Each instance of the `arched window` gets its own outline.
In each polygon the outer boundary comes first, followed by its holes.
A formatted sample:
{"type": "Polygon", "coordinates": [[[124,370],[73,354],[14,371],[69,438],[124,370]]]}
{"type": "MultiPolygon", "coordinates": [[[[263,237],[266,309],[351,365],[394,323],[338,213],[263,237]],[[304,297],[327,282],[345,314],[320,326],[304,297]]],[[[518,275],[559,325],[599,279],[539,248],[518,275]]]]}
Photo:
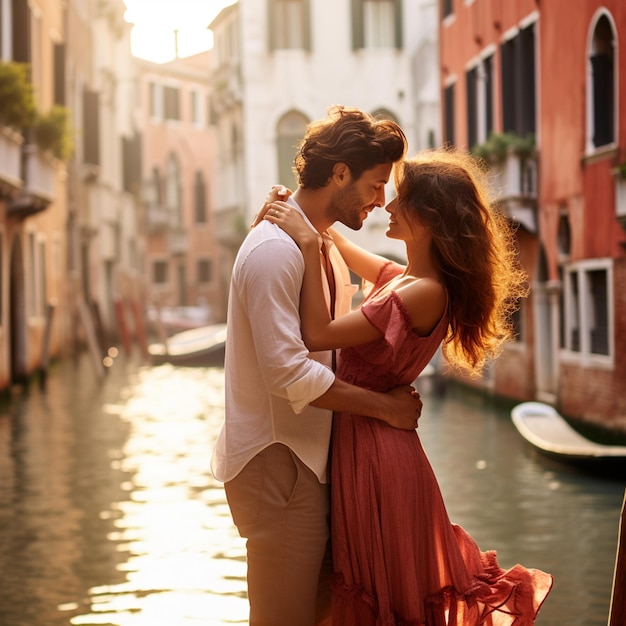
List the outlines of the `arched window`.
{"type": "Polygon", "coordinates": [[[277,145],[278,167],[278,183],[285,185],[295,190],[297,184],[295,176],[292,169],[297,151],[297,147],[300,141],[304,136],[306,129],[309,120],[301,113],[294,111],[290,111],[282,116],[277,125],[277,145]]]}
{"type": "Polygon", "coordinates": [[[166,192],[166,206],[169,216],[170,226],[179,227],[183,225],[181,205],[180,174],[180,169],[178,161],[175,155],[170,154],[167,165],[166,192]]]}
{"type": "Polygon", "coordinates": [[[196,223],[207,223],[206,196],[206,188],[203,173],[198,170],[195,175],[194,184],[194,191],[195,209],[196,223]]]}
{"type": "Polygon", "coordinates": [[[617,68],[616,37],[613,22],[609,14],[602,9],[596,16],[590,38],[588,54],[589,62],[589,78],[587,91],[588,111],[588,141],[589,151],[615,143],[616,115],[617,111],[616,100],[616,84],[617,68]]]}
{"type": "Polygon", "coordinates": [[[152,178],[151,195],[150,199],[154,205],[158,206],[162,206],[162,186],[161,175],[158,167],[153,167],[152,174],[152,178]]]}
{"type": "Polygon", "coordinates": [[[392,113],[389,110],[382,108],[373,111],[372,114],[375,118],[382,119],[390,120],[396,123],[399,123],[397,117],[392,113]]]}

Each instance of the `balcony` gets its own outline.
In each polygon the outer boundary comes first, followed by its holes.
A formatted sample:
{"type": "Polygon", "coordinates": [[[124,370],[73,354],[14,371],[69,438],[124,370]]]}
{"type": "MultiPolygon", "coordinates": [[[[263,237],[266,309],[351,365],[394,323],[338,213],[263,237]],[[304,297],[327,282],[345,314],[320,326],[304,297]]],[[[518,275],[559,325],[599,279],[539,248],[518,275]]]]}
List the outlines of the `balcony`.
{"type": "Polygon", "coordinates": [[[0,127],[0,197],[9,198],[13,198],[22,187],[23,183],[21,175],[21,160],[23,137],[18,133],[7,127],[0,127]]]}
{"type": "Polygon", "coordinates": [[[537,160],[535,156],[523,158],[510,151],[503,162],[493,165],[489,175],[490,181],[498,202],[507,216],[514,221],[522,225],[531,233],[537,233],[537,217],[536,213],[538,184],[537,179],[537,160]]]}
{"type": "Polygon", "coordinates": [[[179,256],[187,254],[189,247],[189,238],[188,233],[186,230],[179,228],[173,228],[168,234],[168,243],[170,255],[179,256]]]}
{"type": "Polygon", "coordinates": [[[41,151],[34,145],[29,144],[23,147],[22,154],[22,171],[24,183],[20,193],[7,207],[7,214],[23,219],[46,209],[55,199],[56,172],[54,159],[49,155],[41,151]]]}
{"type": "Polygon", "coordinates": [[[156,233],[165,231],[169,228],[170,220],[170,215],[167,208],[157,204],[148,204],[146,208],[147,228],[149,233],[156,233]]]}
{"type": "Polygon", "coordinates": [[[236,59],[231,59],[219,66],[212,75],[211,80],[213,90],[211,102],[212,115],[217,118],[223,113],[231,109],[236,105],[242,103],[242,91],[240,65],[236,59]]]}
{"type": "Polygon", "coordinates": [[[214,231],[217,241],[223,246],[230,248],[238,248],[245,237],[249,229],[243,214],[243,210],[239,205],[234,205],[214,212],[214,231]]]}

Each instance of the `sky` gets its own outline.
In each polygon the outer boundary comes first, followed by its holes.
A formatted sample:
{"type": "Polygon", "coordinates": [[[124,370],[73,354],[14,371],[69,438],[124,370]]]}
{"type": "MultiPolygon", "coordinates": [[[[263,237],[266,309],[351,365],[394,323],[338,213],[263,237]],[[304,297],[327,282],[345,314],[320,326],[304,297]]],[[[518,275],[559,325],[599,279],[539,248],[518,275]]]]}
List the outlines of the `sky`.
{"type": "Polygon", "coordinates": [[[158,63],[170,61],[175,57],[176,43],[174,31],[178,30],[178,55],[184,57],[207,50],[212,47],[212,35],[207,27],[221,9],[235,2],[235,0],[124,0],[127,9],[125,19],[134,25],[131,34],[131,47],[133,55],[158,63]]]}

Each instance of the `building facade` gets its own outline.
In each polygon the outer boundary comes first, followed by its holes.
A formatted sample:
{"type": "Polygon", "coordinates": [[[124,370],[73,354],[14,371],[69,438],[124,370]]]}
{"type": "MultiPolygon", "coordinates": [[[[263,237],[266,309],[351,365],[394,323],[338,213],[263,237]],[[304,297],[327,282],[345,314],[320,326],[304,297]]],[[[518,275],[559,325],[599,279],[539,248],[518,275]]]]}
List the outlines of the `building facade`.
{"type": "Polygon", "coordinates": [[[489,162],[498,202],[516,226],[521,260],[530,275],[531,293],[520,310],[518,340],[508,347],[484,383],[496,393],[521,400],[538,399],[557,405],[566,415],[619,430],[626,430],[626,298],[626,226],[621,165],[626,161],[626,120],[622,114],[626,100],[626,45],[626,6],[618,0],[581,0],[573,11],[570,1],[554,0],[548,3],[526,0],[503,3],[496,0],[447,0],[440,2],[440,48],[443,139],[449,143],[477,153],[489,162]]]}
{"type": "Polygon", "coordinates": [[[43,0],[35,4],[26,0],[1,0],[0,5],[0,45],[3,103],[0,109],[0,207],[0,390],[28,378],[40,369],[45,370],[49,360],[89,344],[100,374],[108,348],[117,343],[123,327],[128,338],[140,320],[130,310],[124,313],[117,304],[124,295],[139,297],[137,238],[137,134],[132,115],[134,84],[129,24],[124,21],[125,6],[122,0],[43,0]],[[33,115],[24,115],[30,110],[29,99],[34,103],[33,115]]]}
{"type": "Polygon", "coordinates": [[[220,256],[213,235],[214,154],[215,150],[214,130],[209,124],[209,52],[161,64],[138,60],[140,80],[140,124],[142,128],[142,195],[144,232],[146,244],[143,272],[145,279],[145,295],[153,321],[164,320],[173,325],[210,323],[225,320],[225,301],[220,281],[220,256]]]}
{"type": "MultiPolygon", "coordinates": [[[[55,105],[63,105],[63,95],[60,88],[60,73],[55,54],[63,44],[64,18],[60,3],[44,2],[36,15],[26,0],[0,3],[0,19],[3,27],[0,46],[4,95],[1,115],[0,155],[0,389],[22,380],[45,363],[49,355],[59,351],[66,337],[67,329],[63,322],[66,309],[63,267],[65,259],[66,187],[66,166],[60,154],[53,154],[37,137],[37,118],[48,113],[55,105]],[[5,107],[10,93],[23,97],[31,89],[36,111],[33,119],[15,119],[5,107]],[[12,68],[23,67],[26,84],[16,84],[12,68]]],[[[20,110],[27,108],[25,100],[18,103],[20,110]]]]}
{"type": "MultiPolygon", "coordinates": [[[[296,2],[240,0],[222,11],[209,26],[214,35],[212,118],[217,135],[216,233],[224,259],[222,280],[227,284],[236,251],[271,185],[279,182],[295,189],[296,183],[292,169],[297,142],[303,137],[308,122],[324,117],[329,106],[336,104],[355,107],[396,120],[407,133],[411,152],[439,143],[439,104],[437,62],[437,3],[430,0],[397,0],[381,2],[338,0],[301,0],[296,2]]],[[[403,244],[385,237],[387,214],[381,209],[372,213],[361,230],[351,235],[355,241],[388,256],[404,258],[403,244]]]]}

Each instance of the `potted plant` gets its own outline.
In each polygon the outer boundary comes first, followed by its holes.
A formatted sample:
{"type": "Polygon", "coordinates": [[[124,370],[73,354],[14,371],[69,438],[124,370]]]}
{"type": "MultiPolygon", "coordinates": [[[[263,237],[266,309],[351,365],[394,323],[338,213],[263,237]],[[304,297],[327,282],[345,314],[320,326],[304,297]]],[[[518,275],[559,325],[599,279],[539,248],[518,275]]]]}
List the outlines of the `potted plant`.
{"type": "Polygon", "coordinates": [[[510,153],[514,154],[524,161],[533,155],[535,148],[535,138],[533,134],[529,134],[524,137],[520,137],[514,133],[506,132],[508,133],[491,133],[487,141],[472,148],[471,153],[483,160],[490,165],[499,165],[505,162],[510,153]]]}
{"type": "Polygon", "coordinates": [[[38,114],[33,127],[34,141],[41,150],[48,151],[58,159],[64,160],[69,157],[73,148],[70,129],[69,112],[66,107],[56,105],[46,114],[38,114]]]}
{"type": "Polygon", "coordinates": [[[0,62],[0,124],[20,130],[31,126],[36,117],[36,110],[32,83],[28,79],[28,68],[26,64],[10,62],[0,62]]]}
{"type": "Polygon", "coordinates": [[[626,181],[626,161],[622,161],[622,162],[612,169],[614,176],[622,180],[622,181],[626,181]]]}

